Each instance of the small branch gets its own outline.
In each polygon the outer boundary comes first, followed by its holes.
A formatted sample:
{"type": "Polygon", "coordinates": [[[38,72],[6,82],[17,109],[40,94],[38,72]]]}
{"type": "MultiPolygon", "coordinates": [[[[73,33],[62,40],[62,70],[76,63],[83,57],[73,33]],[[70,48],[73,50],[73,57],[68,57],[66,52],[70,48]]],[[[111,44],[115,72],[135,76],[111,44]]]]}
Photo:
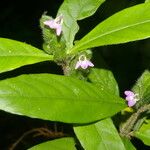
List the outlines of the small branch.
{"type": "Polygon", "coordinates": [[[142,113],[147,111],[150,110],[150,104],[146,105],[145,105],[141,107],[136,111],[138,112],[133,113],[126,122],[120,129],[120,135],[123,136],[130,138],[131,136],[131,131],[136,123],[138,119],[141,114],[142,113]]]}
{"type": "Polygon", "coordinates": [[[13,143],[9,149],[10,150],[14,150],[19,143],[27,136],[31,134],[34,134],[33,137],[42,136],[44,136],[48,138],[55,138],[69,136],[61,131],[59,133],[56,128],[55,131],[52,131],[47,128],[41,127],[42,128],[38,128],[32,129],[26,132],[14,143],[13,143]]]}

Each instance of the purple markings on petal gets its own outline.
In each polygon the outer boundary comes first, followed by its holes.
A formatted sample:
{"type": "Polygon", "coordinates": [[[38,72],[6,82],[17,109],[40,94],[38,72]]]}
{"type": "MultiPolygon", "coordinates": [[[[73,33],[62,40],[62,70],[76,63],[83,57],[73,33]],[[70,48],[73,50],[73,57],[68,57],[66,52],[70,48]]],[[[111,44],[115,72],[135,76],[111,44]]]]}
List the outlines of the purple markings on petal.
{"type": "Polygon", "coordinates": [[[124,93],[126,96],[126,98],[125,98],[128,102],[128,106],[131,107],[135,105],[138,99],[136,98],[137,94],[135,94],[131,91],[125,91],[124,93]]]}
{"type": "Polygon", "coordinates": [[[93,67],[94,65],[91,61],[87,60],[86,56],[82,55],[79,57],[79,59],[76,64],[75,69],[77,69],[81,67],[83,69],[87,69],[89,67],[93,67]]]}
{"type": "Polygon", "coordinates": [[[48,20],[43,23],[49,27],[49,28],[57,30],[56,31],[57,36],[59,36],[60,35],[62,31],[62,27],[63,19],[62,15],[59,16],[55,19],[48,20]]]}

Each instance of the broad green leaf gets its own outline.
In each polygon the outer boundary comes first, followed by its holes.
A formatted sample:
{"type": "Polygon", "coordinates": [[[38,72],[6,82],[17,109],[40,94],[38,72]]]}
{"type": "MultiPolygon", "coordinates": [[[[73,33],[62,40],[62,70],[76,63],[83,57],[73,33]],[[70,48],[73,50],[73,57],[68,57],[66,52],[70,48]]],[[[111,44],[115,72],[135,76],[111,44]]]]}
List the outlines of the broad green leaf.
{"type": "Polygon", "coordinates": [[[140,131],[136,131],[134,134],[134,136],[138,138],[143,141],[144,144],[150,146],[150,120],[148,120],[148,122],[143,124],[139,130],[140,131]]]}
{"type": "Polygon", "coordinates": [[[66,44],[68,48],[72,47],[73,45],[74,38],[76,33],[78,32],[79,28],[77,22],[77,20],[81,20],[94,14],[95,12],[98,8],[105,0],[64,0],[64,1],[60,8],[58,12],[58,14],[62,14],[64,19],[63,26],[63,34],[66,41],[66,44]]]}
{"type": "Polygon", "coordinates": [[[139,99],[141,100],[138,101],[138,105],[142,105],[146,103],[150,103],[150,73],[147,69],[138,80],[134,87],[133,86],[133,91],[139,95],[139,99]]]}
{"type": "Polygon", "coordinates": [[[73,53],[84,50],[88,48],[96,47],[106,45],[124,43],[137,40],[149,38],[150,36],[150,3],[146,3],[138,5],[137,5],[123,10],[115,14],[104,21],[97,26],[90,32],[78,42],[76,44],[68,53],[73,53]]]}
{"type": "Polygon", "coordinates": [[[55,121],[59,121],[71,123],[86,123],[91,122],[105,118],[113,115],[124,108],[126,106],[123,99],[110,93],[103,89],[97,87],[90,83],[69,77],[60,76],[56,75],[44,74],[35,74],[33,75],[24,75],[17,77],[0,81],[0,109],[9,112],[22,115],[55,121]]]}
{"type": "Polygon", "coordinates": [[[145,0],[145,3],[150,2],[150,0],[145,0]]]}
{"type": "Polygon", "coordinates": [[[85,150],[126,150],[118,133],[110,118],[103,120],[98,122],[94,124],[77,127],[74,128],[76,135],[77,133],[77,138],[78,138],[82,145],[85,150]]]}
{"type": "Polygon", "coordinates": [[[122,137],[122,140],[126,149],[127,150],[136,150],[136,149],[133,145],[129,139],[122,137]]]}
{"type": "Polygon", "coordinates": [[[108,90],[108,91],[113,93],[117,95],[119,95],[119,91],[117,83],[114,77],[112,72],[106,69],[91,68],[90,73],[88,77],[90,81],[98,86],[108,90]]]}
{"type": "MultiPolygon", "coordinates": [[[[125,148],[119,136],[117,131],[114,126],[113,123],[109,117],[108,119],[102,120],[96,123],[90,124],[91,125],[80,126],[74,127],[74,129],[75,133],[81,144],[85,150],[111,150],[117,150],[115,149],[125,150],[125,148]]],[[[91,82],[97,86],[101,88],[107,89],[107,92],[113,93],[115,95],[119,95],[118,86],[111,71],[104,69],[99,69],[93,68],[93,70],[92,68],[88,77],[91,82]]]]}
{"type": "Polygon", "coordinates": [[[51,55],[48,55],[46,54],[42,51],[30,45],[26,44],[22,42],[20,42],[13,40],[2,38],[0,38],[0,72],[4,72],[7,71],[12,70],[25,65],[32,64],[39,62],[50,60],[54,59],[53,58],[51,55]]]}
{"type": "Polygon", "coordinates": [[[35,146],[27,150],[76,150],[75,146],[75,142],[74,142],[73,138],[62,138],[58,139],[46,142],[43,143],[35,146]]]}

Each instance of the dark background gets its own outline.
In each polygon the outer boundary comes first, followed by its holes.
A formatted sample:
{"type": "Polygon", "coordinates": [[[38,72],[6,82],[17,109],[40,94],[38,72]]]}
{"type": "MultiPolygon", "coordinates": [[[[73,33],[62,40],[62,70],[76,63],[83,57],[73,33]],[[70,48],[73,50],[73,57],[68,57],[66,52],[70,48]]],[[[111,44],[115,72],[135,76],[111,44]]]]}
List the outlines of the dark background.
{"type": "MultiPolygon", "coordinates": [[[[1,0],[0,5],[0,37],[8,38],[25,42],[42,49],[42,36],[41,31],[39,25],[39,20],[43,12],[47,11],[49,15],[55,17],[58,9],[61,4],[63,0],[5,0],[1,0]]],[[[94,56],[99,56],[100,55],[113,73],[119,85],[121,96],[125,89],[130,89],[145,69],[149,69],[150,63],[150,51],[149,53],[150,45],[150,40],[148,39],[124,44],[110,46],[106,46],[95,49],[94,56]]],[[[28,130],[34,126],[40,127],[46,124],[41,121],[29,118],[24,118],[2,112],[0,114],[0,149],[7,149],[24,131],[28,130]]],[[[78,22],[80,26],[80,32],[76,35],[76,39],[80,39],[82,37],[87,33],[95,26],[100,22],[115,13],[123,9],[143,2],[143,0],[107,0],[98,10],[93,16],[86,19],[78,22]]],[[[43,72],[56,73],[62,74],[62,69],[55,64],[49,62],[45,62],[32,65],[22,67],[11,72],[4,73],[0,75],[0,79],[4,79],[4,78],[18,75],[22,73],[38,73],[43,72]]],[[[140,141],[133,141],[135,145],[139,144],[138,147],[139,150],[142,148],[146,149],[140,141]]],[[[95,61],[97,67],[104,67],[99,63],[99,58],[97,57],[95,61]]],[[[23,149],[23,147],[19,148],[17,149],[23,149]]]]}

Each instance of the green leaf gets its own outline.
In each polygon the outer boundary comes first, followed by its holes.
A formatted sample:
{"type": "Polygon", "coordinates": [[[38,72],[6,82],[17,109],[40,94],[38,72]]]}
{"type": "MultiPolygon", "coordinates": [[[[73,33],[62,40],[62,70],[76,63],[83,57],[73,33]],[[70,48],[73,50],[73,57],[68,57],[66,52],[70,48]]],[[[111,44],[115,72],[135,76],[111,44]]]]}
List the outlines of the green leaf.
{"type": "Polygon", "coordinates": [[[13,40],[2,38],[0,38],[0,73],[3,72],[15,69],[16,68],[26,65],[35,63],[45,61],[54,59],[53,58],[53,57],[44,53],[44,52],[30,45],[20,42],[13,40]]]}
{"type": "MultiPolygon", "coordinates": [[[[109,149],[114,150],[118,149],[125,150],[125,148],[119,136],[117,131],[114,126],[113,123],[110,118],[103,120],[102,120],[96,123],[91,124],[89,125],[73,127],[76,135],[84,149],[89,150],[111,150],[109,149]]],[[[100,69],[92,68],[88,77],[90,81],[94,84],[99,87],[108,90],[106,91],[117,95],[119,95],[118,86],[111,71],[104,69],[100,69]]]]}
{"type": "Polygon", "coordinates": [[[139,130],[140,131],[136,131],[134,134],[134,136],[138,138],[143,141],[144,144],[150,146],[150,120],[148,120],[148,122],[143,124],[139,130]]]}
{"type": "Polygon", "coordinates": [[[69,77],[60,76],[56,75],[44,74],[35,74],[33,75],[24,75],[17,77],[0,81],[0,109],[9,112],[22,115],[44,119],[55,121],[59,121],[71,123],[86,123],[95,121],[107,117],[111,116],[126,107],[123,99],[110,93],[103,89],[97,87],[90,83],[69,77]]]}
{"type": "Polygon", "coordinates": [[[103,120],[98,122],[94,124],[77,127],[74,128],[76,135],[77,133],[77,138],[78,138],[82,145],[85,150],[120,150],[125,150],[124,144],[122,142],[121,138],[120,138],[118,133],[110,118],[103,120]]]}
{"type": "Polygon", "coordinates": [[[113,94],[119,95],[119,91],[117,83],[114,77],[112,72],[106,69],[91,68],[90,73],[88,77],[89,80],[96,85],[102,88],[106,89],[110,92],[115,93],[113,94]]]}
{"type": "Polygon", "coordinates": [[[139,95],[139,99],[140,99],[138,102],[137,106],[140,106],[147,103],[150,103],[150,73],[147,69],[138,80],[134,87],[133,86],[133,91],[139,95]]]}
{"type": "Polygon", "coordinates": [[[68,53],[74,53],[80,51],[82,51],[88,48],[96,47],[106,45],[124,43],[137,40],[149,38],[150,36],[150,3],[146,3],[138,5],[125,9],[115,14],[104,21],[97,26],[89,33],[79,41],[76,44],[68,53]]]}
{"type": "Polygon", "coordinates": [[[78,32],[79,28],[77,22],[77,20],[81,20],[94,14],[95,12],[98,8],[105,0],[72,0],[65,0],[61,6],[58,12],[58,14],[62,14],[64,19],[63,26],[63,34],[66,41],[66,44],[68,48],[72,47],[73,45],[74,38],[76,33],[78,32]]]}
{"type": "Polygon", "coordinates": [[[122,137],[122,140],[126,149],[127,150],[136,150],[136,149],[128,138],[126,138],[122,137]]]}
{"type": "Polygon", "coordinates": [[[145,0],[145,3],[150,2],[150,0],[145,0]]]}
{"type": "Polygon", "coordinates": [[[58,139],[46,142],[43,143],[35,146],[27,150],[49,150],[47,149],[54,150],[76,150],[75,146],[75,142],[74,142],[73,138],[62,138],[58,139]]]}

